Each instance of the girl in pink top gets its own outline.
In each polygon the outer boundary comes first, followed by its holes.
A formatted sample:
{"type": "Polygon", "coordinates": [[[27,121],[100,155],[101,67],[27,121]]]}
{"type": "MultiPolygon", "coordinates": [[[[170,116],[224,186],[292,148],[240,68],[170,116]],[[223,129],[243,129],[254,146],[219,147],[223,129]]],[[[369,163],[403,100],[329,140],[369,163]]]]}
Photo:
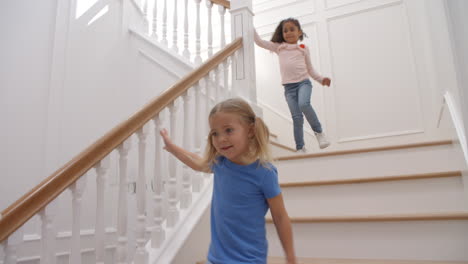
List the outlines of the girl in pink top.
{"type": "Polygon", "coordinates": [[[255,30],[254,35],[255,44],[276,53],[279,58],[281,76],[283,85],[285,89],[285,97],[292,116],[294,129],[294,136],[297,151],[306,152],[304,145],[303,132],[303,116],[305,116],[315,134],[321,149],[328,147],[330,144],[322,130],[320,122],[310,102],[312,91],[312,84],[309,79],[309,76],[323,85],[330,86],[331,82],[330,78],[321,76],[313,67],[311,63],[309,49],[303,44],[298,45],[298,41],[303,39],[305,34],[302,31],[299,21],[293,18],[289,18],[281,21],[277,27],[270,41],[262,40],[255,30]]]}

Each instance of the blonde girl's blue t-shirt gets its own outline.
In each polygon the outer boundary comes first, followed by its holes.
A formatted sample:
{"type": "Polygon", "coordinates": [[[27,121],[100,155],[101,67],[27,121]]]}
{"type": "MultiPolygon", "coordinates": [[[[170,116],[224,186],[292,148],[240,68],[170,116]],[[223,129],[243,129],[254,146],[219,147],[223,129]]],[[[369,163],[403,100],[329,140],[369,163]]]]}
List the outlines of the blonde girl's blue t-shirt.
{"type": "Polygon", "coordinates": [[[211,210],[211,242],[208,254],[208,260],[214,264],[266,264],[268,245],[266,237],[265,216],[269,208],[267,199],[275,197],[281,193],[278,181],[277,169],[270,163],[266,168],[257,161],[248,165],[237,165],[221,155],[211,167],[214,174],[214,183],[211,210]]]}

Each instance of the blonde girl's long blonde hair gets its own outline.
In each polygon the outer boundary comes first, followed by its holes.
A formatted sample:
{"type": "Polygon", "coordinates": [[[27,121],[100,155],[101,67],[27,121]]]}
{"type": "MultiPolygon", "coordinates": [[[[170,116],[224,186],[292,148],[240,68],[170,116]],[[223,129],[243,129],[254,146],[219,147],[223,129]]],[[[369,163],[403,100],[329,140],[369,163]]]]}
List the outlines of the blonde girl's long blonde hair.
{"type": "MultiPolygon", "coordinates": [[[[269,129],[261,118],[256,116],[252,108],[245,100],[238,98],[232,98],[221,102],[214,106],[210,112],[208,119],[212,117],[215,114],[220,112],[225,113],[235,114],[240,117],[241,122],[245,122],[245,124],[254,126],[254,136],[251,140],[249,156],[258,158],[261,165],[268,168],[268,163],[272,161],[269,145],[269,129]]],[[[212,142],[210,134],[207,139],[207,145],[205,151],[205,155],[204,159],[206,164],[210,166],[215,162],[217,157],[219,156],[212,142]]]]}

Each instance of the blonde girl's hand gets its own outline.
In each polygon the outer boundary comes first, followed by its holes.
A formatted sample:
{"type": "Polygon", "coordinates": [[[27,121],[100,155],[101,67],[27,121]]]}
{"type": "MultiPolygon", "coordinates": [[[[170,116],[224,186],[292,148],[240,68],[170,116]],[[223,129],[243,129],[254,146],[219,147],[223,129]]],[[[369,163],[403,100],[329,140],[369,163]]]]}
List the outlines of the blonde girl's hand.
{"type": "Polygon", "coordinates": [[[331,82],[331,79],[327,77],[325,77],[322,81],[322,85],[326,86],[330,86],[331,82]]]}
{"type": "Polygon", "coordinates": [[[166,129],[165,128],[161,130],[160,131],[160,135],[162,136],[165,146],[163,148],[169,152],[172,152],[172,148],[173,144],[171,139],[170,138],[166,129]]]}

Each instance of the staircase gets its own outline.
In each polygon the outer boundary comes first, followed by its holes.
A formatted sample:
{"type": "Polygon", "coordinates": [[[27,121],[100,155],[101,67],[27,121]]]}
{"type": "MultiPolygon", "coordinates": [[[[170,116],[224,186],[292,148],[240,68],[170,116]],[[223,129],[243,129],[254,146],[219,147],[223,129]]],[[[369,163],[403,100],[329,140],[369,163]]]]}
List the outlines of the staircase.
{"type": "MultiPolygon", "coordinates": [[[[455,149],[457,144],[449,140],[443,141],[421,143],[303,155],[282,156],[278,158],[277,165],[285,203],[293,225],[296,254],[300,259],[299,263],[307,264],[328,263],[373,263],[377,264],[430,263],[468,263],[468,205],[462,178],[463,171],[466,171],[466,164],[461,153],[455,149]]],[[[269,215],[267,216],[270,259],[269,263],[284,263],[282,259],[282,248],[269,215]]]]}

